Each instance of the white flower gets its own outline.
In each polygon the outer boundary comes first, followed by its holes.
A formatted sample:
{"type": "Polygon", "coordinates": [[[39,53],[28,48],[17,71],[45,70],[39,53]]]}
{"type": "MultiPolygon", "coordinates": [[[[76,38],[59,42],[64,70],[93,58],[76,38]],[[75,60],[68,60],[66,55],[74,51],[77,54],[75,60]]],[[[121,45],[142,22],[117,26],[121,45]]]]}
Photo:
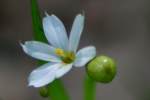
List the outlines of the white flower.
{"type": "Polygon", "coordinates": [[[71,70],[72,66],[78,67],[82,67],[92,59],[94,58],[96,54],[96,50],[94,46],[89,46],[82,49],[77,52],[76,52],[78,47],[81,34],[83,29],[84,23],[84,16],[80,14],[77,15],[75,19],[71,30],[69,40],[67,36],[66,30],[63,24],[59,19],[59,18],[54,15],[49,16],[51,15],[46,14],[46,17],[43,18],[43,26],[45,35],[48,41],[51,45],[46,44],[41,42],[35,41],[28,41],[23,44],[21,44],[25,53],[35,58],[40,60],[47,61],[48,63],[43,65],[36,69],[32,71],[30,75],[28,80],[29,82],[29,86],[40,87],[44,86],[50,83],[56,79],[61,77],[69,71],[71,70]]]}

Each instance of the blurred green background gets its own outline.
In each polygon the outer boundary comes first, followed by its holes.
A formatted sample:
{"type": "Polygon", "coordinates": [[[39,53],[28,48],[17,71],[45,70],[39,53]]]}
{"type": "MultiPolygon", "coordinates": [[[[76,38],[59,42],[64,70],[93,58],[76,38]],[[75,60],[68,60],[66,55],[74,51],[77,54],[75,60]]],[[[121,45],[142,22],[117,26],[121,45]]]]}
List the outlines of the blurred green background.
{"type": "MultiPolygon", "coordinates": [[[[80,13],[84,10],[86,18],[85,26],[80,45],[82,47],[89,45],[95,45],[97,48],[97,54],[103,55],[107,55],[115,58],[118,63],[118,72],[116,77],[111,84],[98,84],[97,89],[97,100],[150,100],[150,59],[150,1],[148,0],[38,0],[42,16],[44,16],[44,11],[46,11],[50,14],[56,14],[64,23],[67,28],[68,33],[69,32],[73,21],[76,14],[80,13]]],[[[38,94],[37,89],[27,86],[27,78],[32,69],[37,68],[36,61],[24,54],[19,44],[21,42],[33,39],[32,25],[30,9],[30,0],[1,0],[0,3],[0,100],[43,100],[38,94]]],[[[62,78],[73,100],[82,100],[82,88],[83,84],[81,80],[82,80],[85,74],[85,68],[75,68],[62,78]]]]}

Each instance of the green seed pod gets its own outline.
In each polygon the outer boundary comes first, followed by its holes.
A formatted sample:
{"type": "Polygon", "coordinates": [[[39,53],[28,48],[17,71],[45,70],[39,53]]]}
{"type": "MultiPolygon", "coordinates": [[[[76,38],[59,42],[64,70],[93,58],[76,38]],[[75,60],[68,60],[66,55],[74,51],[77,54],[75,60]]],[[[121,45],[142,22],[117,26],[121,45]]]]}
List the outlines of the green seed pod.
{"type": "Polygon", "coordinates": [[[48,89],[45,87],[41,87],[39,90],[40,95],[45,98],[48,97],[48,89]]]}
{"type": "Polygon", "coordinates": [[[99,57],[95,57],[92,61],[87,64],[87,70],[86,70],[89,76],[90,77],[94,80],[98,82],[107,83],[111,82],[115,76],[116,74],[116,65],[113,59],[109,57],[105,56],[97,56],[99,57]]]}

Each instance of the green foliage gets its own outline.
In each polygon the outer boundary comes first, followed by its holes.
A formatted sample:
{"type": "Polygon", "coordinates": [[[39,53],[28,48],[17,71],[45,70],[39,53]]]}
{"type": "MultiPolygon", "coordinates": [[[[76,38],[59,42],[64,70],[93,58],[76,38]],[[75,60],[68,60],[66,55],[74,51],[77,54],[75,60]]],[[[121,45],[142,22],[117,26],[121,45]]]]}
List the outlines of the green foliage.
{"type": "Polygon", "coordinates": [[[43,32],[42,23],[42,21],[39,10],[37,0],[31,0],[31,7],[32,21],[34,36],[35,40],[44,42],[48,42],[47,41],[43,32]]]}

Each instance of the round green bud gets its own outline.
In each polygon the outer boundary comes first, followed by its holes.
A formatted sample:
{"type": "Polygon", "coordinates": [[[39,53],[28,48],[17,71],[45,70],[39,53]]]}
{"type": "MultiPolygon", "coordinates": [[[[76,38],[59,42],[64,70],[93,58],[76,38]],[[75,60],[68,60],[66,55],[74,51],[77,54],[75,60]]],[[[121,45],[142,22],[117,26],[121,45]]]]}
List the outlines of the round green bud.
{"type": "Polygon", "coordinates": [[[115,76],[116,74],[116,66],[115,62],[112,58],[105,56],[97,56],[99,57],[95,57],[92,61],[87,64],[87,70],[86,70],[89,76],[90,77],[94,80],[98,82],[107,83],[111,82],[115,76]]]}
{"type": "Polygon", "coordinates": [[[45,98],[49,96],[48,93],[48,89],[45,87],[41,87],[39,90],[40,95],[45,98]]]}

